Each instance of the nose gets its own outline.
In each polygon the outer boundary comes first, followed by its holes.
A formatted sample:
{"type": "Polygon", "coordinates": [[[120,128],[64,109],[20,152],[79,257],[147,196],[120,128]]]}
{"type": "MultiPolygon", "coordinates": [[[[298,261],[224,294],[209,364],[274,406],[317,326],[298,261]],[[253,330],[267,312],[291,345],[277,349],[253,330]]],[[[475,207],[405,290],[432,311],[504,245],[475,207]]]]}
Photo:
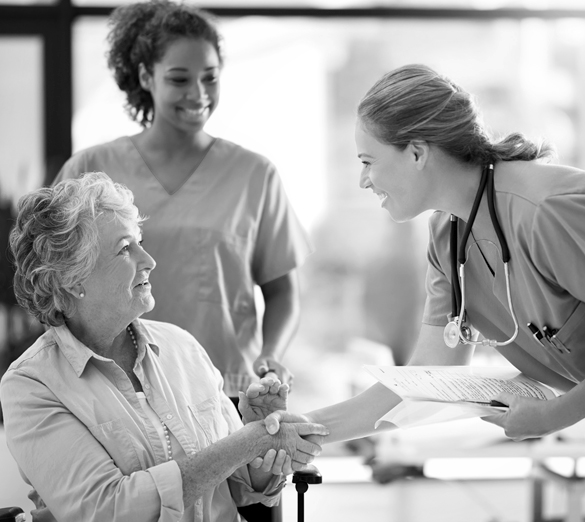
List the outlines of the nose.
{"type": "Polygon", "coordinates": [[[156,262],[154,259],[146,250],[142,249],[141,255],[142,254],[141,258],[139,262],[140,269],[149,271],[149,272],[153,270],[156,266],[156,262]]]}
{"type": "Polygon", "coordinates": [[[367,169],[363,168],[360,174],[359,184],[360,188],[365,189],[366,189],[371,186],[371,182],[367,173],[367,169]]]}
{"type": "Polygon", "coordinates": [[[198,81],[193,81],[190,89],[188,94],[190,99],[197,101],[204,100],[208,99],[206,86],[202,82],[198,81]]]}

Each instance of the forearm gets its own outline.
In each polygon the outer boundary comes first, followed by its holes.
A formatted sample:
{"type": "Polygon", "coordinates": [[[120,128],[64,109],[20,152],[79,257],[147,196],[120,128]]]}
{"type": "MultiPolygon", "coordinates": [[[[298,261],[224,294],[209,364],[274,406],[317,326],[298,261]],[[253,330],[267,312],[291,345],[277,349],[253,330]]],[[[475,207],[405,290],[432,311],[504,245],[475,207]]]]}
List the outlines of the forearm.
{"type": "Polygon", "coordinates": [[[374,423],[399,403],[401,399],[382,384],[376,383],[364,392],[346,401],[320,409],[312,411],[306,414],[310,421],[325,425],[330,433],[323,442],[328,443],[359,438],[384,430],[393,429],[393,425],[385,423],[376,430],[374,423]]]}
{"type": "MultiPolygon", "coordinates": [[[[214,487],[229,477],[239,468],[251,462],[257,457],[265,456],[268,450],[273,449],[276,455],[281,453],[283,458],[288,456],[301,466],[311,462],[320,451],[320,445],[302,438],[311,434],[326,435],[325,427],[306,424],[287,424],[275,434],[269,434],[263,420],[250,423],[227,437],[216,442],[199,452],[177,461],[183,482],[183,498],[185,506],[190,505],[207,490],[214,487]]],[[[258,491],[264,489],[267,483],[266,478],[255,475],[252,487],[258,491]]]]}
{"type": "Polygon", "coordinates": [[[181,474],[183,485],[183,497],[185,506],[191,505],[208,490],[216,486],[225,480],[239,468],[246,465],[258,456],[264,455],[271,446],[270,437],[266,432],[265,427],[259,422],[251,422],[241,429],[209,446],[201,451],[177,461],[181,474]]]}
{"type": "Polygon", "coordinates": [[[585,418],[585,382],[581,382],[576,386],[565,394],[557,398],[550,401],[549,415],[545,416],[550,420],[550,431],[557,431],[577,423],[585,418]]]}
{"type": "Polygon", "coordinates": [[[262,356],[278,359],[282,358],[298,327],[300,316],[299,293],[296,273],[291,273],[261,286],[265,302],[265,308],[262,325],[263,341],[262,356]]]}

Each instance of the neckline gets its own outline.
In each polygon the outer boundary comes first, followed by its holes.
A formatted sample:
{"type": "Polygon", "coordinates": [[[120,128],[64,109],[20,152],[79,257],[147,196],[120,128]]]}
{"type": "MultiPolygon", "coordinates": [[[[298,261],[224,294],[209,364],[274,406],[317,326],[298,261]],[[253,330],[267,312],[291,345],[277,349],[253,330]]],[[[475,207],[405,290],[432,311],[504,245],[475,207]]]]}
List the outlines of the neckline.
{"type": "Polygon", "coordinates": [[[212,140],[198,163],[193,167],[189,175],[184,179],[182,183],[170,192],[153,171],[144,157],[141,153],[134,140],[134,136],[126,136],[132,148],[140,159],[143,167],[158,184],[160,186],[167,196],[172,196],[176,194],[193,178],[195,174],[207,160],[212,150],[220,138],[211,136],[212,140]]]}

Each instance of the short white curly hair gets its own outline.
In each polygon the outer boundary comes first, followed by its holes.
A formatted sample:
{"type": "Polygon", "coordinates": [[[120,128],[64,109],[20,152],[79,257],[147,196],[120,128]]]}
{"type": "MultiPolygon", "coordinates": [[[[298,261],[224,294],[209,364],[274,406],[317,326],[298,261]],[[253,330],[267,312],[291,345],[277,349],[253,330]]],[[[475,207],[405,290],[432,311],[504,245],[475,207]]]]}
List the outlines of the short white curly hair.
{"type": "Polygon", "coordinates": [[[89,172],[78,178],[61,181],[53,187],[40,188],[22,197],[18,202],[16,223],[10,234],[10,246],[15,264],[14,289],[18,303],[42,323],[58,327],[76,312],[76,301],[66,289],[72,289],[76,284],[84,282],[94,269],[99,253],[99,232],[96,220],[102,213],[111,212],[115,218],[125,222],[130,221],[140,226],[145,219],[134,204],[132,192],[122,184],[114,183],[104,172],[89,172]]]}

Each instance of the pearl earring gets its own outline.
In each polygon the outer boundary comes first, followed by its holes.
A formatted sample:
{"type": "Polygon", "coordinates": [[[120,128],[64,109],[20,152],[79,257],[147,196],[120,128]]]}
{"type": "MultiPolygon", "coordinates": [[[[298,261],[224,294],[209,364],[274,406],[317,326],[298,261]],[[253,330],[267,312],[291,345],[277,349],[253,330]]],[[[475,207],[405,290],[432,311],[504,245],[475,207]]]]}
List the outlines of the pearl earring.
{"type": "Polygon", "coordinates": [[[85,295],[82,291],[79,295],[79,298],[83,298],[85,295]]]}

